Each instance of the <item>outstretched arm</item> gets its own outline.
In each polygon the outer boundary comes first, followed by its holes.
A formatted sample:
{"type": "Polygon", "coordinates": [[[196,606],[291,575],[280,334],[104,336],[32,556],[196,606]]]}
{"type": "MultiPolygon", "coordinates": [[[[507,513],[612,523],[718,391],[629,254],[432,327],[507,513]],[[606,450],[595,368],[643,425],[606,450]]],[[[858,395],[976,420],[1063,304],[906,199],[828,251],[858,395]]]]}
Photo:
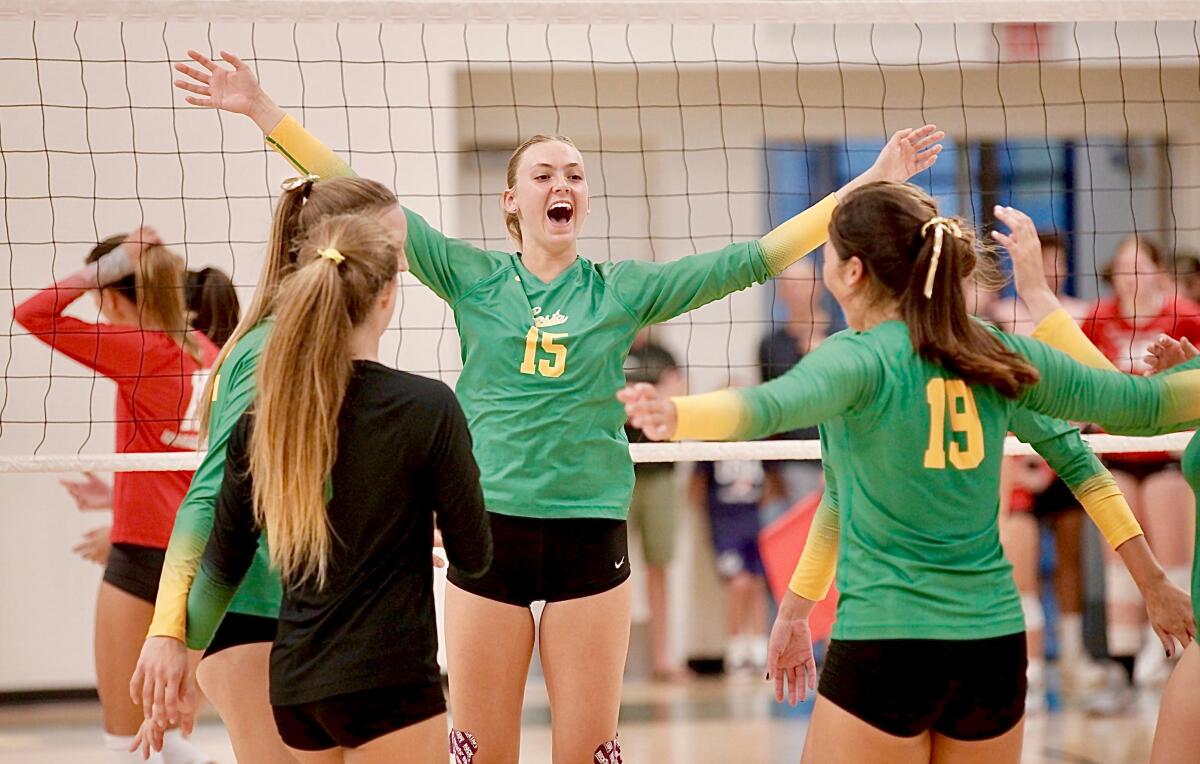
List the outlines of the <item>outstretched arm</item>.
{"type": "Polygon", "coordinates": [[[789,372],[767,383],[749,388],[727,389],[705,394],[667,398],[646,382],[629,386],[618,393],[631,423],[653,440],[754,440],[779,432],[818,424],[842,414],[872,399],[880,385],[882,370],[877,358],[855,336],[843,335],[822,344],[789,372]]]}
{"type": "Polygon", "coordinates": [[[942,148],[938,141],[945,135],[931,124],[915,130],[902,130],[893,135],[870,168],[841,189],[785,222],[756,241],[732,244],[718,251],[685,257],[668,263],[650,263],[632,260],[607,267],[615,294],[643,326],[665,321],[738,291],[773,278],[823,244],[827,238],[829,223],[839,200],[856,188],[874,181],[904,181],[933,165],[942,148]]]}

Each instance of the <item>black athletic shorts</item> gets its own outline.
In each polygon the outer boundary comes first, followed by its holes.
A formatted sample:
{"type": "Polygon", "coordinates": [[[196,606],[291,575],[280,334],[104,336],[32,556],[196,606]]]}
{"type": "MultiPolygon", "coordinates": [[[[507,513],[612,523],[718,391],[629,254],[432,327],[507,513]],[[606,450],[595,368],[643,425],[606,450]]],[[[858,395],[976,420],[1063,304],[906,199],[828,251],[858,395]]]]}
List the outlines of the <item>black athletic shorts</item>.
{"type": "Polygon", "coordinates": [[[125,543],[113,543],[111,548],[102,579],[117,588],[153,605],[155,602],[166,550],[150,547],[125,543]]]}
{"type": "Polygon", "coordinates": [[[306,751],[322,751],[337,747],[356,748],[382,736],[447,712],[441,682],[370,689],[339,695],[308,703],[293,705],[272,705],[277,728],[284,743],[294,749],[306,751]]]}
{"type": "Polygon", "coordinates": [[[598,594],[614,588],[630,577],[626,521],[595,518],[542,519],[504,515],[492,512],[490,516],[493,545],[493,558],[490,568],[479,578],[467,577],[450,565],[447,579],[456,586],[474,594],[504,603],[525,607],[536,601],[556,602],[598,594]]]}
{"type": "Polygon", "coordinates": [[[210,644],[204,651],[204,658],[229,648],[247,644],[264,643],[274,643],[278,623],[278,619],[231,612],[227,612],[216,631],[210,644]]]}
{"type": "Polygon", "coordinates": [[[1128,474],[1138,481],[1143,481],[1149,477],[1162,472],[1179,470],[1179,460],[1168,456],[1161,459],[1138,459],[1122,458],[1120,454],[1103,458],[1104,465],[1112,471],[1118,471],[1128,474]]]}
{"type": "Polygon", "coordinates": [[[1050,518],[1062,512],[1082,509],[1079,502],[1066,484],[1058,477],[1043,491],[1033,497],[1031,510],[1035,518],[1042,519],[1050,518]]]}
{"type": "Polygon", "coordinates": [[[1024,716],[1027,681],[1026,638],[1024,632],[995,638],[976,640],[893,639],[889,640],[831,640],[818,685],[819,694],[851,714],[890,735],[908,738],[930,731],[964,742],[990,739],[1010,731],[1024,716]]]}

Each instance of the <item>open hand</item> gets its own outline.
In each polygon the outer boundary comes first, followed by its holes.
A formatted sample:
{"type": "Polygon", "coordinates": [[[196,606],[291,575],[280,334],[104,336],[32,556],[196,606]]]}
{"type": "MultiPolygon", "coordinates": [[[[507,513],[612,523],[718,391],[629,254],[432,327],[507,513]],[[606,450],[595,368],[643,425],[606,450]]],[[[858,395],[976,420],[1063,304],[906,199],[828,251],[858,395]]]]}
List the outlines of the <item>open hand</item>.
{"type": "Polygon", "coordinates": [[[933,166],[944,147],[938,142],[945,137],[945,133],[930,123],[917,129],[905,128],[893,134],[867,173],[870,181],[886,181],[905,182],[919,173],[933,166]]]}
{"type": "Polygon", "coordinates": [[[656,441],[670,440],[677,428],[677,408],[670,398],[662,395],[653,384],[645,383],[637,383],[618,391],[617,396],[625,405],[625,409],[631,425],[641,430],[650,439],[656,441]]]}
{"type": "Polygon", "coordinates": [[[1148,348],[1143,360],[1151,368],[1153,373],[1158,373],[1174,367],[1199,355],[1200,351],[1185,337],[1180,340],[1176,340],[1164,334],[1159,336],[1148,348]]]}
{"type": "Polygon", "coordinates": [[[816,688],[816,670],[808,618],[790,618],[781,613],[774,622],[769,639],[767,679],[774,679],[776,701],[783,702],[786,696],[788,704],[793,705],[807,698],[808,691],[816,688]]]}
{"type": "Polygon", "coordinates": [[[91,530],[85,533],[82,541],[72,548],[72,552],[80,556],[85,560],[93,562],[103,567],[107,562],[111,549],[110,535],[111,531],[111,525],[91,530]]]}
{"type": "Polygon", "coordinates": [[[90,472],[84,472],[82,481],[68,478],[60,478],[59,482],[67,489],[80,511],[107,509],[112,507],[112,492],[110,486],[90,472]]]}

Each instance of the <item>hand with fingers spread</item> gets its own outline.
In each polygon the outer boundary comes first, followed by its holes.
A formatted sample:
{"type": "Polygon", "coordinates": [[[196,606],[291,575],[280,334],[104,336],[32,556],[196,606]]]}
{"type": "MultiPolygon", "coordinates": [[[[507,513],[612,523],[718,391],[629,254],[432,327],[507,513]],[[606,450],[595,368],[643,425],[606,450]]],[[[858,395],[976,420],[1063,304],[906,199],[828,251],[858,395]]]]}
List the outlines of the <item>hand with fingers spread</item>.
{"type": "Polygon", "coordinates": [[[1185,649],[1195,637],[1197,629],[1190,596],[1164,576],[1153,586],[1147,587],[1142,590],[1150,623],[1163,645],[1168,659],[1176,655],[1176,640],[1185,649]]]}
{"type": "Polygon", "coordinates": [[[151,636],[146,639],[130,682],[130,695],[133,702],[142,706],[144,715],[164,729],[173,724],[191,721],[184,718],[188,709],[185,703],[189,666],[187,649],[183,642],[175,638],[163,636],[151,636]]]}
{"type": "Polygon", "coordinates": [[[82,481],[66,478],[60,478],[59,482],[67,489],[79,510],[84,511],[107,509],[112,507],[112,493],[111,486],[90,472],[84,472],[82,481]]]}
{"type": "Polygon", "coordinates": [[[816,689],[816,670],[808,618],[814,603],[788,590],[771,630],[768,647],[768,669],[767,678],[774,680],[776,702],[784,702],[786,696],[788,703],[793,706],[807,698],[809,690],[816,689]]]}
{"type": "Polygon", "coordinates": [[[250,116],[265,134],[269,134],[284,117],[284,113],[260,86],[254,73],[239,57],[226,51],[221,51],[220,56],[230,68],[222,66],[196,50],[189,50],[188,55],[200,68],[184,63],[175,64],[175,70],[189,79],[176,79],[174,83],[177,88],[193,94],[184,98],[189,104],[250,116]]]}
{"type": "Polygon", "coordinates": [[[836,192],[839,199],[844,199],[847,194],[864,184],[881,181],[906,182],[915,175],[933,166],[944,147],[938,142],[946,135],[934,125],[926,125],[916,129],[903,129],[893,134],[870,168],[852,180],[836,192]]]}
{"type": "Polygon", "coordinates": [[[1159,373],[1196,357],[1200,352],[1186,336],[1180,340],[1176,340],[1164,334],[1159,336],[1148,348],[1143,360],[1151,369],[1153,373],[1159,373]]]}
{"type": "Polygon", "coordinates": [[[662,395],[654,385],[645,382],[627,386],[618,392],[616,397],[624,403],[630,425],[639,429],[650,439],[656,441],[670,440],[677,428],[677,414],[674,402],[668,397],[662,395]]]}
{"type": "Polygon", "coordinates": [[[72,552],[87,560],[102,566],[106,566],[111,548],[110,534],[112,526],[106,526],[88,531],[81,542],[72,548],[72,552]]]}
{"type": "Polygon", "coordinates": [[[1039,323],[1047,316],[1063,306],[1047,281],[1043,264],[1041,244],[1036,227],[1031,218],[1021,211],[1014,208],[997,205],[994,209],[995,217],[1011,230],[1006,234],[996,230],[991,233],[991,237],[1008,251],[1012,262],[1014,285],[1019,296],[1025,304],[1035,324],[1039,323]]]}
{"type": "Polygon", "coordinates": [[[872,175],[872,180],[883,180],[899,182],[905,182],[921,172],[933,166],[943,148],[939,142],[946,134],[934,125],[925,125],[916,129],[903,129],[893,134],[878,156],[868,173],[872,175]]]}

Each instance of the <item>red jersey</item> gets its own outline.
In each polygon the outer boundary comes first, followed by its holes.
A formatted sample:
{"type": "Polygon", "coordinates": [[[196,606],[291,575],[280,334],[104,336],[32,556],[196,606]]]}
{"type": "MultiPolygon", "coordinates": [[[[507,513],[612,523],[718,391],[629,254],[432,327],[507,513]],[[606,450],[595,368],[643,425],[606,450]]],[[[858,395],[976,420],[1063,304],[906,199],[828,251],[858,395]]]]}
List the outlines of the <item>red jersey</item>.
{"type": "MultiPolygon", "coordinates": [[[[1136,374],[1150,373],[1151,369],[1143,360],[1148,348],[1160,335],[1165,334],[1177,340],[1186,337],[1194,343],[1200,342],[1200,305],[1184,297],[1172,297],[1165,300],[1158,314],[1134,319],[1121,315],[1119,304],[1115,298],[1107,298],[1098,301],[1082,324],[1083,331],[1097,348],[1120,370],[1136,374]]],[[[1171,456],[1165,452],[1140,452],[1110,456],[1109,461],[1116,463],[1123,461],[1141,462],[1170,460],[1171,456]]]]}
{"type": "Polygon", "coordinates": [[[1122,316],[1116,298],[1109,298],[1098,301],[1082,324],[1083,331],[1102,353],[1120,369],[1127,372],[1141,374],[1148,373],[1151,369],[1142,361],[1148,347],[1163,333],[1177,340],[1186,337],[1194,343],[1200,342],[1200,306],[1184,297],[1167,298],[1157,316],[1139,317],[1135,320],[1122,316]]]}
{"type": "MultiPolygon", "coordinates": [[[[13,317],[35,337],[78,362],[112,379],[118,385],[115,409],[116,452],[129,453],[196,450],[198,442],[198,403],[210,368],[219,350],[204,336],[196,331],[204,360],[199,364],[164,331],[144,331],[135,327],[88,323],[62,314],[86,289],[51,285],[16,307],[13,317]]],[[[192,472],[119,472],[114,475],[112,541],[166,549],[176,513],[189,485],[192,472]]]]}

